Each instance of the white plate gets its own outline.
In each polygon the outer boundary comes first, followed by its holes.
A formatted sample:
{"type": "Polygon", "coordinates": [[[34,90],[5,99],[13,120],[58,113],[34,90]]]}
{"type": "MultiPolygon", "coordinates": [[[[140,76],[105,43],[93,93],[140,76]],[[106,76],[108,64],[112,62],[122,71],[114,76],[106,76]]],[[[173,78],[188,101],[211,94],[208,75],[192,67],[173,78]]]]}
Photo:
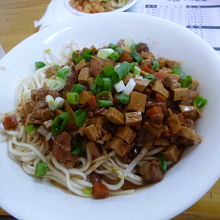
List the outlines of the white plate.
{"type": "MultiPolygon", "coordinates": [[[[137,0],[128,0],[128,1],[123,7],[107,12],[103,12],[105,13],[109,13],[120,12],[125,11],[129,9],[136,4],[137,0]]],[[[70,0],[63,0],[66,7],[70,12],[76,15],[95,15],[93,14],[92,14],[81,12],[74,8],[69,4],[70,0]]]]}
{"type": "Polygon", "coordinates": [[[33,35],[21,43],[8,53],[0,62],[1,75],[0,98],[1,102],[0,112],[10,111],[13,107],[13,97],[20,79],[26,77],[30,72],[30,67],[35,61],[43,59],[42,52],[48,47],[59,50],[63,44],[72,40],[78,41],[83,45],[89,45],[94,44],[98,46],[107,44],[129,36],[137,42],[147,42],[151,50],[160,56],[182,61],[185,72],[191,75],[201,83],[200,93],[208,99],[208,104],[205,108],[203,115],[197,125],[197,132],[203,136],[203,142],[197,147],[189,148],[179,163],[167,172],[164,179],[159,183],[138,191],[133,195],[109,198],[104,200],[85,199],[72,195],[61,189],[35,179],[25,174],[20,167],[8,156],[6,143],[0,143],[0,171],[1,175],[0,182],[0,206],[19,219],[29,220],[68,219],[88,219],[92,220],[103,219],[107,220],[118,219],[132,220],[137,219],[169,219],[185,210],[206,193],[219,177],[220,171],[220,162],[219,158],[220,152],[219,140],[220,122],[219,112],[220,106],[219,98],[220,67],[220,59],[211,47],[193,33],[182,27],[159,18],[130,13],[89,15],[51,27],[33,35]],[[2,67],[6,68],[3,72],[2,67]]]}

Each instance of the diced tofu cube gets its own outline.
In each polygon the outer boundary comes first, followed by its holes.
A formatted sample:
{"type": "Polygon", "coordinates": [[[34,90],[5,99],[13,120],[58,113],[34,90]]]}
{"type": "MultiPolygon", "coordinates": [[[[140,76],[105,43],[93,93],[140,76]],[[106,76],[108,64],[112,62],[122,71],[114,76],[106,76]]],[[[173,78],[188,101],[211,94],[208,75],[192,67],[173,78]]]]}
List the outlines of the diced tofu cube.
{"type": "Polygon", "coordinates": [[[176,145],[171,145],[163,154],[165,158],[166,159],[173,162],[177,162],[179,158],[180,154],[180,152],[176,145]]]}
{"type": "Polygon", "coordinates": [[[99,133],[97,129],[93,123],[92,125],[85,127],[84,132],[88,138],[88,139],[92,141],[96,141],[100,138],[99,133]]]}
{"type": "Polygon", "coordinates": [[[93,158],[96,158],[101,156],[101,154],[98,149],[98,148],[94,142],[89,142],[86,146],[89,150],[93,158]]]}
{"type": "Polygon", "coordinates": [[[87,67],[85,67],[81,69],[78,77],[78,82],[82,84],[87,84],[88,82],[88,80],[90,76],[89,68],[87,67]]]}
{"type": "Polygon", "coordinates": [[[92,83],[93,85],[94,78],[93,77],[89,77],[88,80],[89,87],[91,90],[92,83]]]}
{"type": "Polygon", "coordinates": [[[163,138],[157,138],[154,144],[158,146],[168,146],[170,144],[168,140],[163,138]]]}
{"type": "Polygon", "coordinates": [[[172,68],[180,66],[182,64],[178,61],[172,60],[167,59],[166,61],[166,65],[170,68],[172,69],[172,68]]]}
{"type": "Polygon", "coordinates": [[[186,138],[190,140],[197,141],[195,142],[200,142],[201,140],[199,136],[198,136],[194,130],[188,127],[183,126],[181,130],[178,134],[178,135],[186,138]]]}
{"type": "Polygon", "coordinates": [[[182,128],[181,123],[177,115],[175,114],[172,115],[172,116],[168,118],[167,123],[171,130],[173,134],[175,134],[179,132],[182,128]]]}
{"type": "Polygon", "coordinates": [[[80,95],[80,100],[79,104],[87,104],[89,100],[92,95],[93,94],[89,91],[82,91],[80,95]]]}
{"type": "Polygon", "coordinates": [[[108,110],[106,117],[108,118],[108,120],[115,124],[119,124],[118,125],[126,123],[125,122],[125,118],[124,114],[120,112],[120,111],[113,107],[110,107],[108,110]]]}
{"type": "Polygon", "coordinates": [[[169,97],[169,91],[165,89],[163,84],[162,81],[157,81],[159,80],[155,81],[155,82],[152,87],[152,90],[157,92],[167,98],[169,97]]]}
{"type": "Polygon", "coordinates": [[[116,133],[116,136],[121,138],[129,144],[132,143],[136,136],[136,134],[132,129],[127,126],[122,126],[124,127],[120,127],[116,133]]]}
{"type": "Polygon", "coordinates": [[[146,101],[147,98],[146,94],[140,93],[135,91],[134,90],[131,94],[130,102],[127,107],[127,110],[131,111],[135,111],[139,112],[144,113],[145,109],[146,101]]]}
{"type": "Polygon", "coordinates": [[[141,112],[128,112],[125,114],[126,120],[126,125],[131,126],[137,126],[141,124],[142,120],[142,116],[141,112]]]}
{"type": "Polygon", "coordinates": [[[195,90],[196,90],[199,85],[199,82],[196,80],[192,80],[192,84],[190,88],[190,89],[195,90]]]}
{"type": "Polygon", "coordinates": [[[150,80],[146,79],[136,79],[135,82],[136,82],[136,86],[135,86],[134,90],[139,92],[143,92],[150,82],[150,80]]]}
{"type": "Polygon", "coordinates": [[[128,151],[130,146],[121,139],[122,138],[117,137],[113,137],[109,142],[108,144],[111,149],[113,149],[116,153],[117,154],[122,157],[125,156],[125,155],[128,151]]]}
{"type": "Polygon", "coordinates": [[[75,69],[77,72],[81,69],[86,66],[86,61],[85,60],[81,60],[75,67],[75,69]]]}
{"type": "Polygon", "coordinates": [[[188,88],[175,88],[177,89],[173,89],[173,93],[174,93],[173,99],[174,101],[178,101],[187,99],[188,93],[188,88]]]}

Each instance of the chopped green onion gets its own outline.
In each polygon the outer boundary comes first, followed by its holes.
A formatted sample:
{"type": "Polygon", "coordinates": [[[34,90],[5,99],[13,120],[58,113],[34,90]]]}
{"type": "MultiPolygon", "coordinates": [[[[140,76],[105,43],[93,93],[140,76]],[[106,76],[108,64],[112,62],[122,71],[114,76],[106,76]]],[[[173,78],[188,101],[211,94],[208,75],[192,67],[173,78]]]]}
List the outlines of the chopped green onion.
{"type": "Polygon", "coordinates": [[[111,79],[107,78],[103,78],[103,90],[108,91],[112,90],[112,84],[111,79]]]}
{"type": "Polygon", "coordinates": [[[100,49],[97,54],[98,57],[103,59],[107,59],[113,52],[114,54],[114,50],[110,48],[106,48],[108,49],[100,49]]]}
{"type": "Polygon", "coordinates": [[[119,47],[115,50],[119,53],[120,57],[123,53],[124,52],[122,48],[120,47],[119,47]]]}
{"type": "Polygon", "coordinates": [[[137,47],[138,45],[134,43],[134,44],[131,45],[130,48],[132,51],[136,51],[137,49],[137,47]]]}
{"type": "Polygon", "coordinates": [[[129,54],[138,62],[139,62],[143,61],[143,59],[137,52],[133,51],[129,54]]]}
{"type": "Polygon", "coordinates": [[[92,195],[92,188],[88,187],[84,187],[83,189],[83,193],[86,195],[92,195]]]}
{"type": "Polygon", "coordinates": [[[96,95],[98,101],[99,100],[108,100],[110,96],[110,92],[108,91],[103,91],[101,92],[96,95]]]}
{"type": "Polygon", "coordinates": [[[74,59],[78,57],[78,54],[75,50],[72,54],[72,59],[74,59]]]}
{"type": "Polygon", "coordinates": [[[152,64],[153,69],[156,71],[159,67],[159,62],[156,60],[154,60],[152,64]]]}
{"type": "Polygon", "coordinates": [[[172,70],[172,73],[182,75],[183,73],[183,71],[181,67],[179,65],[178,67],[174,67],[172,70]]]}
{"type": "Polygon", "coordinates": [[[167,161],[162,157],[161,157],[159,161],[159,165],[161,169],[161,170],[166,171],[167,171],[168,167],[167,161]]]}
{"type": "Polygon", "coordinates": [[[199,96],[195,98],[193,102],[195,106],[199,109],[203,108],[207,103],[209,101],[201,96],[199,96]]]}
{"type": "Polygon", "coordinates": [[[96,77],[96,78],[93,82],[91,86],[91,92],[94,94],[96,94],[102,91],[103,89],[103,80],[100,74],[99,73],[96,77]]]}
{"type": "Polygon", "coordinates": [[[114,67],[113,66],[109,66],[107,65],[103,67],[103,74],[101,74],[105,77],[111,77],[114,71],[114,67]]]}
{"type": "Polygon", "coordinates": [[[76,84],[72,87],[71,92],[75,92],[79,94],[83,91],[85,90],[85,86],[81,84],[76,84]]]}
{"type": "Polygon", "coordinates": [[[135,75],[139,75],[141,73],[141,69],[139,67],[135,66],[134,67],[134,73],[135,75]]]}
{"type": "Polygon", "coordinates": [[[115,52],[114,52],[107,57],[113,60],[113,61],[117,61],[120,57],[119,53],[115,52]]]}
{"type": "Polygon", "coordinates": [[[125,61],[126,62],[123,62],[119,65],[115,66],[115,68],[114,68],[116,73],[118,74],[120,80],[119,81],[122,79],[124,79],[128,73],[129,73],[131,68],[130,63],[129,63],[125,61]]]}
{"type": "Polygon", "coordinates": [[[62,78],[59,78],[55,79],[46,79],[46,83],[47,87],[51,90],[59,91],[63,89],[64,88],[66,84],[65,80],[61,79],[62,78]]]}
{"type": "Polygon", "coordinates": [[[110,48],[114,50],[115,50],[120,46],[116,45],[112,44],[114,43],[110,43],[108,46],[108,48],[110,48]]]}
{"type": "Polygon", "coordinates": [[[66,112],[63,113],[55,117],[52,122],[51,131],[53,136],[55,136],[61,133],[66,127],[70,117],[70,113],[66,112]]]}
{"type": "Polygon", "coordinates": [[[35,171],[35,176],[37,177],[41,177],[45,176],[48,170],[48,164],[45,162],[44,162],[41,161],[37,163],[35,171]]]}
{"type": "Polygon", "coordinates": [[[130,71],[134,71],[135,66],[138,66],[139,65],[138,62],[134,62],[130,63],[130,71]]]}
{"type": "Polygon", "coordinates": [[[192,77],[188,75],[186,76],[182,76],[179,81],[180,81],[181,87],[183,88],[187,88],[191,87],[192,83],[192,77]]]}
{"type": "Polygon", "coordinates": [[[54,99],[51,95],[47,95],[45,99],[45,100],[48,104],[49,109],[53,111],[57,109],[58,105],[57,107],[57,104],[54,99]]]}
{"type": "Polygon", "coordinates": [[[36,130],[37,128],[32,124],[24,126],[24,129],[26,133],[30,133],[36,130]]]}
{"type": "Polygon", "coordinates": [[[98,106],[101,107],[109,107],[113,105],[113,102],[108,100],[98,100],[98,106]]]}
{"type": "Polygon", "coordinates": [[[149,75],[144,75],[143,78],[148,79],[155,79],[155,75],[153,74],[147,74],[149,75]]]}
{"type": "Polygon", "coordinates": [[[112,78],[112,83],[115,84],[117,84],[120,80],[120,79],[119,75],[115,72],[113,72],[112,76],[111,80],[112,78]]]}
{"type": "Polygon", "coordinates": [[[124,44],[126,47],[130,48],[134,43],[133,39],[132,39],[128,37],[126,39],[125,37],[124,44]]]}
{"type": "Polygon", "coordinates": [[[121,93],[118,98],[118,99],[120,103],[125,105],[130,103],[130,96],[126,94],[122,93],[121,93]]]}
{"type": "Polygon", "coordinates": [[[86,122],[87,118],[87,112],[85,110],[81,109],[80,109],[74,112],[74,121],[76,126],[79,127],[80,127],[86,122]]]}
{"type": "Polygon", "coordinates": [[[82,146],[78,144],[74,144],[71,153],[72,151],[72,154],[76,156],[80,156],[82,152],[82,146]]]}
{"type": "Polygon", "coordinates": [[[94,55],[93,51],[88,49],[85,49],[82,53],[82,54],[80,57],[76,51],[75,50],[72,54],[72,58],[74,62],[75,61],[77,63],[78,63],[82,60],[85,59],[83,60],[89,61],[94,55]]]}
{"type": "Polygon", "coordinates": [[[65,67],[60,69],[56,72],[56,78],[62,79],[65,80],[67,79],[67,75],[69,74],[70,70],[69,68],[65,67]]]}
{"type": "Polygon", "coordinates": [[[69,103],[73,105],[78,104],[80,100],[80,96],[79,93],[75,92],[67,92],[66,97],[66,98],[68,102],[69,103]]]}
{"type": "Polygon", "coordinates": [[[47,65],[45,63],[41,61],[37,61],[36,63],[35,61],[35,66],[36,70],[37,70],[44,67],[45,66],[47,65]]]}

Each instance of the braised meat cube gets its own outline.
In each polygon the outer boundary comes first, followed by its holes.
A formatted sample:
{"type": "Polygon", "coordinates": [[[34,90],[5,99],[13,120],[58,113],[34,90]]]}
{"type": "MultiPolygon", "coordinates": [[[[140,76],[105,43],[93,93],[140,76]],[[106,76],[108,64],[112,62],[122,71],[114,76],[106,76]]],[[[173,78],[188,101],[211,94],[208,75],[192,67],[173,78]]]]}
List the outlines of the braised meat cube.
{"type": "Polygon", "coordinates": [[[173,90],[173,100],[176,101],[186,100],[188,95],[188,88],[176,88],[174,89],[173,90]]]}
{"type": "Polygon", "coordinates": [[[150,81],[151,80],[145,79],[137,79],[135,80],[136,84],[134,90],[139,92],[143,92],[148,85],[149,85],[150,81]]]}
{"type": "Polygon", "coordinates": [[[85,67],[81,69],[78,77],[78,82],[82,84],[88,84],[88,80],[90,76],[89,68],[87,67],[85,67]]]}
{"type": "Polygon", "coordinates": [[[130,102],[127,107],[127,110],[130,111],[135,111],[139,112],[144,113],[145,109],[146,102],[147,96],[145,94],[133,91],[131,94],[130,102]]]}
{"type": "Polygon", "coordinates": [[[5,115],[3,121],[3,123],[4,129],[9,130],[15,130],[17,128],[18,124],[18,122],[15,115],[5,115]]]}
{"type": "Polygon", "coordinates": [[[163,173],[159,166],[150,162],[145,163],[143,166],[138,166],[138,170],[139,174],[143,177],[144,182],[148,183],[152,183],[161,181],[163,178],[163,173]]]}
{"type": "Polygon", "coordinates": [[[91,154],[94,159],[101,156],[101,154],[97,146],[94,142],[89,142],[86,146],[86,148],[88,148],[91,154]]]}
{"type": "Polygon", "coordinates": [[[169,147],[163,154],[166,159],[173,162],[177,162],[179,158],[180,154],[180,152],[176,145],[170,145],[169,147]]]}
{"type": "Polygon", "coordinates": [[[93,141],[97,141],[100,137],[99,133],[95,125],[93,124],[84,128],[84,132],[88,138],[89,140],[93,141]]]}
{"type": "Polygon", "coordinates": [[[141,124],[142,120],[142,116],[141,112],[127,112],[125,115],[126,125],[129,126],[137,126],[141,124]]]}
{"type": "Polygon", "coordinates": [[[84,59],[82,60],[75,66],[75,69],[78,73],[79,70],[86,66],[86,61],[84,59]]]}
{"type": "Polygon", "coordinates": [[[118,137],[114,137],[108,142],[107,146],[108,144],[108,148],[110,148],[114,150],[116,154],[117,154],[122,157],[129,151],[129,148],[130,146],[120,138],[118,137]]]}
{"type": "Polygon", "coordinates": [[[115,124],[119,124],[118,125],[126,123],[125,122],[125,118],[124,113],[123,115],[120,111],[113,107],[110,107],[108,110],[106,117],[108,118],[108,120],[115,124]]]}
{"type": "Polygon", "coordinates": [[[155,81],[152,87],[152,90],[162,95],[167,98],[169,97],[169,91],[165,89],[163,84],[162,81],[157,81],[159,80],[155,81]]]}
{"type": "Polygon", "coordinates": [[[132,143],[136,136],[136,134],[132,129],[127,126],[122,126],[124,127],[120,127],[116,133],[116,136],[121,138],[126,142],[129,144],[132,143]]]}
{"type": "Polygon", "coordinates": [[[168,118],[167,123],[171,130],[173,134],[175,134],[179,132],[182,128],[181,123],[177,115],[175,114],[172,115],[172,116],[168,118]]]}
{"type": "Polygon", "coordinates": [[[181,111],[183,114],[185,118],[190,118],[188,119],[194,120],[198,119],[201,115],[200,111],[194,106],[185,106],[181,105],[179,106],[181,111]]]}
{"type": "Polygon", "coordinates": [[[188,127],[183,126],[181,130],[179,131],[178,135],[186,138],[193,141],[200,142],[201,140],[199,136],[198,136],[194,130],[188,127]]]}

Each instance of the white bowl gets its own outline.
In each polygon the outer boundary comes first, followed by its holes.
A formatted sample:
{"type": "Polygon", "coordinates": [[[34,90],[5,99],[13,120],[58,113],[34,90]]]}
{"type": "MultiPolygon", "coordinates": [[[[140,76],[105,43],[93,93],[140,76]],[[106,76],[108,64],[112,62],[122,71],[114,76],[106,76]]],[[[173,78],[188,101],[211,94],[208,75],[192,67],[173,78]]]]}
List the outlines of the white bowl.
{"type": "MultiPolygon", "coordinates": [[[[130,8],[136,4],[137,0],[128,0],[128,1],[123,7],[116,9],[113,10],[108,12],[102,12],[105,13],[109,13],[120,12],[128,10],[130,8]]],[[[66,8],[72,13],[76,15],[94,15],[94,12],[93,14],[82,12],[74,8],[69,4],[70,0],[63,0],[66,8]]],[[[97,14],[96,12],[95,14],[97,14]]]]}
{"type": "Polygon", "coordinates": [[[197,131],[203,138],[203,142],[196,147],[189,148],[180,161],[166,173],[165,178],[161,182],[138,191],[133,195],[114,197],[103,200],[96,200],[80,198],[50,184],[41,182],[25,174],[20,167],[8,156],[6,143],[0,143],[0,171],[1,175],[0,182],[0,206],[19,219],[29,220],[58,219],[103,219],[107,220],[118,219],[132,220],[137,219],[169,219],[182,212],[194,203],[209,190],[219,177],[220,171],[220,162],[219,158],[220,152],[219,140],[220,122],[219,112],[220,106],[219,98],[220,67],[220,59],[214,50],[206,43],[193,33],[182,27],[159,18],[130,13],[100,14],[93,16],[84,16],[43,30],[26,39],[7,54],[0,62],[1,69],[0,106],[0,112],[10,111],[14,106],[13,97],[20,79],[30,74],[30,67],[36,60],[43,60],[42,52],[49,47],[53,50],[59,50],[63,44],[73,39],[84,45],[94,44],[98,46],[105,45],[111,42],[115,42],[128,36],[132,38],[137,42],[147,42],[151,50],[159,56],[165,57],[182,61],[185,72],[191,75],[201,83],[199,92],[208,99],[208,103],[204,110],[203,115],[197,124],[197,131]]]}

